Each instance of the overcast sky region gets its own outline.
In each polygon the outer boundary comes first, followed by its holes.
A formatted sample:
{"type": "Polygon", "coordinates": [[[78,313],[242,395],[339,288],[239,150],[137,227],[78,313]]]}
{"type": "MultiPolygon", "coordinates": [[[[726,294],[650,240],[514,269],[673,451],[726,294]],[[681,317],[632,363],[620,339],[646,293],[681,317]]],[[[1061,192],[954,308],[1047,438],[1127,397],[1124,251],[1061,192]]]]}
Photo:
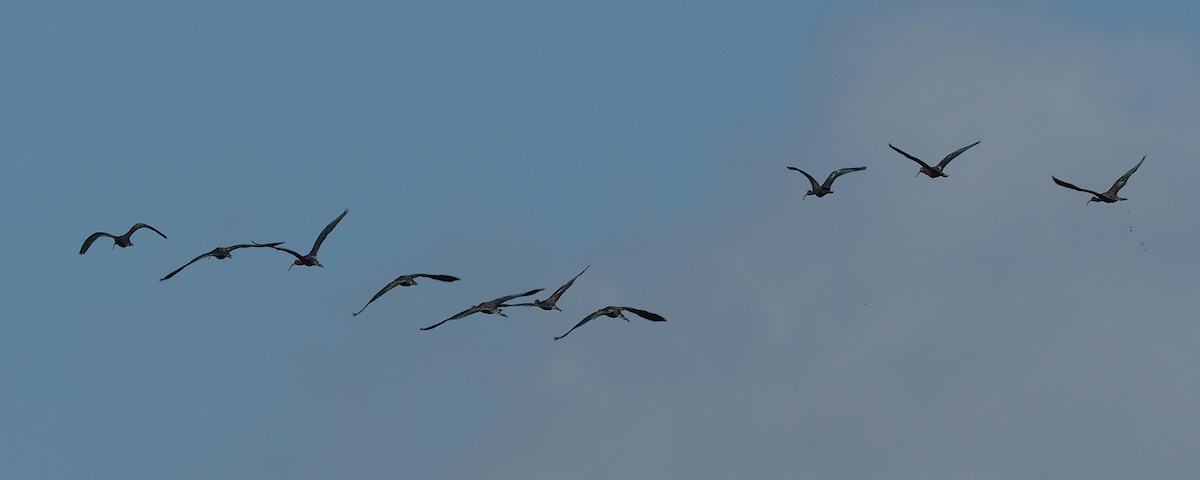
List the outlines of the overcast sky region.
{"type": "Polygon", "coordinates": [[[1200,4],[1189,2],[976,1],[958,2],[787,1],[89,2],[0,3],[0,187],[6,231],[0,341],[0,479],[441,478],[1172,479],[1200,477],[1200,274],[1200,188],[1200,4]],[[590,264],[554,312],[510,307],[508,318],[480,314],[419,331],[477,302],[534,288],[553,289],[590,264]],[[292,267],[290,256],[266,249],[241,249],[229,260],[203,259],[163,283],[158,278],[213,247],[256,241],[307,251],[318,232],[344,209],[351,210],[319,252],[324,268],[292,267]],[[639,307],[666,316],[666,323],[600,318],[554,342],[583,316],[607,304],[639,307]],[[1111,205],[1054,185],[1051,176],[1103,191],[1145,154],[1148,158],[1111,205]],[[393,289],[356,317],[350,315],[398,274],[447,273],[463,280],[393,289]],[[141,230],[125,250],[102,238],[82,257],[78,246],[94,230],[122,233],[136,222],[148,222],[170,238],[141,230]],[[869,167],[837,179],[832,196],[802,198],[808,184],[789,164],[822,178],[837,167],[869,167]],[[887,143],[930,161],[980,139],[933,181],[887,143]]]}

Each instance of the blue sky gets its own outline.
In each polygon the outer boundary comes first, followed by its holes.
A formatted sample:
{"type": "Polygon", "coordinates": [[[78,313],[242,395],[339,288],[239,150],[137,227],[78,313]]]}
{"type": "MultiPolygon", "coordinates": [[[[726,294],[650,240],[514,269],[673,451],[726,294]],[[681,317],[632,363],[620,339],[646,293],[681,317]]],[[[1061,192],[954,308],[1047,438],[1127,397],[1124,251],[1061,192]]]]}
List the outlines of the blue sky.
{"type": "Polygon", "coordinates": [[[8,3],[0,7],[0,136],[7,259],[0,353],[0,477],[11,478],[887,478],[1185,478],[1197,476],[1200,388],[1191,369],[1200,360],[1194,216],[1200,59],[1198,8],[1186,2],[861,2],[427,2],[8,3]],[[562,314],[509,309],[510,317],[473,316],[425,333],[417,330],[481,301],[532,288],[553,288],[591,264],[561,302],[562,314]],[[286,269],[291,260],[275,251],[241,250],[229,261],[200,261],[165,283],[156,279],[215,246],[276,240],[305,251],[322,227],[346,207],[351,211],[320,251],[325,268],[286,269]],[[599,319],[559,342],[552,340],[589,312],[612,303],[661,312],[668,323],[599,319]],[[1050,175],[1102,190],[1144,155],[1150,156],[1113,206],[1051,184],[1050,175]],[[889,142],[930,161],[978,139],[983,142],[947,167],[947,179],[914,178],[916,166],[886,148],[889,142]],[[121,233],[136,221],[155,225],[168,239],[139,231],[131,248],[111,250],[103,240],[81,257],[77,247],[94,230],[121,233]],[[411,272],[455,274],[463,281],[394,289],[355,318],[351,314],[389,280],[411,272]],[[800,200],[807,185],[789,164],[819,176],[848,165],[870,168],[838,179],[833,196],[800,200]]]}

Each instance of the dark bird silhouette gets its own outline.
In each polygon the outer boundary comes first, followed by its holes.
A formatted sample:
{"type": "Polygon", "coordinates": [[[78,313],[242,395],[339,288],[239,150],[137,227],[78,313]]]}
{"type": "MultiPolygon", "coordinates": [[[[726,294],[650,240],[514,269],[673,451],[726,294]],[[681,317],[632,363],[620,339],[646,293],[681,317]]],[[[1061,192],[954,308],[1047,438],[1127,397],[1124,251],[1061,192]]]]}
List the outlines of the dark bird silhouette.
{"type": "Polygon", "coordinates": [[[136,231],[142,228],[147,228],[153,231],[165,239],[167,236],[153,227],[143,223],[136,223],[123,235],[117,236],[104,232],[95,232],[88,237],[82,245],[79,254],[84,254],[90,247],[94,241],[100,237],[108,237],[114,239],[114,247],[119,247],[123,248],[132,246],[131,235],[136,231]]]}
{"type": "Polygon", "coordinates": [[[946,166],[955,158],[967,150],[980,143],[980,140],[961,148],[945,156],[937,165],[932,167],[922,160],[907,153],[894,146],[889,143],[889,147],[911,160],[920,164],[921,168],[917,175],[924,173],[931,178],[944,177],[948,177],[943,171],[946,166]]]}
{"type": "Polygon", "coordinates": [[[347,214],[349,209],[346,209],[335,219],[326,226],[318,236],[311,249],[307,255],[302,255],[295,251],[285,248],[276,246],[271,248],[291,254],[296,258],[289,270],[294,266],[313,266],[324,267],[317,259],[316,256],[320,247],[330,233],[347,214]]]}
{"type": "Polygon", "coordinates": [[[584,318],[569,330],[561,336],[555,337],[555,341],[563,338],[576,329],[592,320],[601,316],[606,316],[612,318],[619,318],[630,321],[622,312],[623,310],[631,312],[645,319],[655,322],[662,322],[667,320],[663,317],[654,313],[630,307],[616,306],[607,306],[596,311],[584,318]]]}
{"type": "Polygon", "coordinates": [[[557,307],[556,303],[566,290],[572,286],[576,279],[590,268],[590,264],[578,274],[560,287],[548,297],[544,300],[535,300],[531,303],[519,303],[508,306],[528,306],[541,308],[543,310],[555,310],[562,311],[557,307]]]}
{"type": "Polygon", "coordinates": [[[810,195],[814,195],[819,198],[832,193],[831,186],[835,179],[844,174],[863,170],[867,167],[859,167],[845,168],[833,171],[826,179],[823,184],[818,184],[814,177],[796,167],[788,166],[787,168],[801,173],[809,180],[812,188],[805,193],[804,198],[810,195]]]}
{"type": "Polygon", "coordinates": [[[263,244],[254,243],[246,244],[240,244],[224,247],[218,247],[206,253],[200,255],[160,279],[161,282],[171,278],[184,269],[197,261],[210,256],[219,259],[232,258],[231,252],[236,249],[252,247],[275,247],[285,242],[274,242],[263,244]]]}
{"type": "Polygon", "coordinates": [[[459,319],[475,313],[496,314],[507,317],[501,310],[501,307],[508,307],[512,305],[506,305],[503,303],[516,298],[533,295],[543,290],[539,288],[522,293],[510,295],[498,298],[478,304],[451,317],[435,324],[420,329],[423,330],[430,330],[439,326],[449,321],[459,319]]]}
{"type": "Polygon", "coordinates": [[[1120,189],[1124,187],[1128,180],[1138,169],[1147,156],[1143,156],[1143,158],[1132,168],[1114,182],[1110,189],[1103,193],[1081,188],[1052,176],[1052,180],[1059,185],[1070,189],[1092,194],[1093,196],[1085,205],[1095,202],[1112,203],[1128,200],[1117,195],[1120,189]]]}
{"type": "Polygon", "coordinates": [[[395,287],[400,286],[404,287],[417,285],[415,279],[422,277],[429,278],[445,282],[453,282],[460,279],[451,275],[431,274],[427,274],[420,273],[400,276],[388,284],[379,291],[357,312],[353,313],[353,316],[357,316],[374,301],[395,287]]]}

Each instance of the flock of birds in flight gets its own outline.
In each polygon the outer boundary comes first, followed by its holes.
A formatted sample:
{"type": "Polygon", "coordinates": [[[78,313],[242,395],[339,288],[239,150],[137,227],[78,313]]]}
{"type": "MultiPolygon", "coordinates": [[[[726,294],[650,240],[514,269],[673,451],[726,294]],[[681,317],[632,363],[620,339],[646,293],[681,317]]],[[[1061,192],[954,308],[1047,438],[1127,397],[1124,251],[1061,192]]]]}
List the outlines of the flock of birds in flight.
{"type": "MultiPolygon", "coordinates": [[[[1066,188],[1094,195],[1086,204],[1093,202],[1112,203],[1128,199],[1116,195],[1124,187],[1128,180],[1138,169],[1147,156],[1143,156],[1139,162],[1122,176],[1118,178],[1108,190],[1102,193],[1092,190],[1081,188],[1052,176],[1052,180],[1057,184],[1066,188]]],[[[931,178],[948,177],[944,172],[945,167],[953,160],[969,149],[979,144],[980,140],[951,152],[947,155],[935,166],[931,166],[924,161],[888,143],[890,148],[907,158],[919,164],[921,167],[916,176],[923,174],[931,178]]],[[[858,167],[844,168],[831,172],[823,183],[819,183],[811,175],[796,167],[788,166],[787,168],[801,173],[808,179],[812,188],[806,192],[804,197],[813,195],[819,198],[832,193],[831,187],[834,180],[845,174],[867,169],[864,167],[858,167]]]]}
{"type": "MultiPolygon", "coordinates": [[[[231,258],[234,250],[245,248],[268,248],[287,253],[295,258],[288,270],[295,266],[311,266],[324,267],[317,258],[318,251],[328,236],[347,214],[346,209],[322,230],[308,253],[303,254],[281,246],[284,242],[261,243],[247,243],[215,248],[194,258],[159,280],[164,281],[173,277],[192,264],[206,257],[221,259],[231,258]]],[[[541,292],[542,288],[500,297],[477,304],[433,325],[421,328],[421,330],[430,330],[452,320],[460,319],[476,313],[493,314],[508,317],[501,308],[524,306],[548,310],[562,311],[557,305],[559,299],[590,266],[589,265],[546,298],[526,303],[505,303],[519,298],[531,296],[541,292]]],[[[602,316],[630,321],[623,313],[627,311],[654,322],[664,322],[665,318],[653,312],[626,306],[606,306],[588,315],[555,340],[563,338],[582,325],[602,316]]],[[[417,278],[427,278],[444,282],[459,281],[454,275],[416,273],[399,276],[381,289],[358,311],[351,315],[358,316],[373,302],[397,286],[414,286],[417,278]]],[[[144,227],[164,238],[168,237],[156,228],[144,223],[137,223],[122,235],[115,235],[105,232],[95,232],[86,239],[80,249],[80,255],[85,254],[94,242],[101,237],[113,238],[113,248],[132,246],[131,236],[144,227]]]]}
{"type": "MultiPolygon", "coordinates": [[[[536,307],[546,311],[562,311],[557,305],[559,299],[590,266],[589,265],[544,299],[525,303],[506,303],[542,292],[541,288],[503,296],[477,304],[446,319],[421,329],[430,330],[450,321],[459,319],[478,313],[507,316],[501,309],[507,307],[536,307]]],[[[215,248],[194,258],[159,280],[164,281],[170,279],[192,264],[206,257],[221,259],[231,258],[234,250],[245,248],[268,248],[289,254],[295,258],[289,270],[294,266],[324,266],[317,260],[317,253],[327,237],[349,212],[345,210],[322,230],[307,255],[281,246],[285,242],[259,243],[253,242],[215,248]]],[[[1107,191],[1102,192],[1081,188],[1052,176],[1052,180],[1060,186],[1093,195],[1087,204],[1092,202],[1113,203],[1125,200],[1117,194],[1146,159],[1144,155],[1137,164],[1116,180],[1107,191]]],[[[589,314],[555,340],[563,338],[579,327],[601,316],[631,321],[623,313],[630,312],[652,322],[664,322],[665,318],[653,312],[626,306],[606,306],[589,314]]],[[[454,275],[416,273],[399,276],[373,295],[360,310],[351,315],[358,316],[372,303],[397,286],[406,287],[416,285],[417,278],[426,278],[443,282],[459,281],[454,275]]],[[[950,153],[934,166],[890,144],[893,150],[920,165],[917,176],[924,174],[930,178],[949,177],[943,172],[950,162],[981,141],[977,141],[950,153]]],[[[114,240],[113,248],[132,246],[132,234],[145,227],[164,238],[168,238],[162,232],[147,224],[137,223],[120,236],[104,232],[95,232],[84,241],[79,253],[83,255],[98,238],[107,237],[114,240]]],[[[787,168],[801,173],[809,180],[811,187],[804,196],[814,195],[819,198],[832,193],[832,183],[842,175],[867,169],[863,167],[842,168],[831,172],[823,183],[818,183],[814,177],[797,167],[788,166],[787,168]]]]}

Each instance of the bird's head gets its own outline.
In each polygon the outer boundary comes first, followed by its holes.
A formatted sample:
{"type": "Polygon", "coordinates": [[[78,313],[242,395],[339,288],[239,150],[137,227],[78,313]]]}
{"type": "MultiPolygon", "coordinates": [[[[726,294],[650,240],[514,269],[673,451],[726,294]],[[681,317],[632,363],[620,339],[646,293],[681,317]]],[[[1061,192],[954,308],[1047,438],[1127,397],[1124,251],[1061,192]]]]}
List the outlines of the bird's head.
{"type": "Polygon", "coordinates": [[[807,190],[802,200],[807,198],[807,196],[814,195],[816,194],[811,190],[807,190]]]}

